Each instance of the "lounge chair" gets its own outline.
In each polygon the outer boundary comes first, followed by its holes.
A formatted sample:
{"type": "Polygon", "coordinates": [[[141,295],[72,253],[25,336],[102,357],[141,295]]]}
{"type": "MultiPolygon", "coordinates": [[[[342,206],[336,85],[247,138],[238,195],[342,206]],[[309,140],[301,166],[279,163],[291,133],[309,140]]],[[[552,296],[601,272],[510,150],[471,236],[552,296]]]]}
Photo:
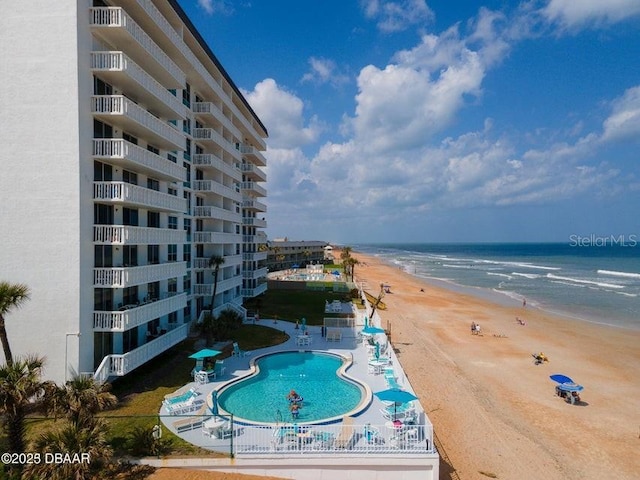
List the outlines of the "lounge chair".
{"type": "Polygon", "coordinates": [[[353,417],[343,417],[342,427],[339,433],[334,442],[334,447],[338,449],[349,449],[352,445],[355,434],[354,421],[353,417]]]}
{"type": "Polygon", "coordinates": [[[188,387],[186,386],[173,393],[168,394],[164,396],[164,400],[169,403],[174,402],[180,401],[183,396],[185,399],[189,396],[196,396],[198,393],[198,387],[188,387]]]}
{"type": "Polygon", "coordinates": [[[369,423],[364,426],[363,434],[365,441],[369,444],[376,444],[380,442],[380,432],[378,428],[370,425],[369,423]]]}
{"type": "Polygon", "coordinates": [[[312,445],[312,449],[317,450],[328,450],[332,448],[334,444],[335,439],[335,435],[333,433],[324,431],[314,431],[310,434],[312,434],[313,441],[312,445]]]}
{"type": "Polygon", "coordinates": [[[248,352],[240,349],[238,344],[239,343],[235,342],[233,344],[233,349],[232,356],[236,356],[241,357],[248,355],[248,352]]]}
{"type": "Polygon", "coordinates": [[[175,421],[173,424],[174,427],[178,433],[188,431],[201,426],[204,421],[210,418],[211,414],[206,403],[203,403],[198,410],[194,412],[192,416],[175,421]]]}

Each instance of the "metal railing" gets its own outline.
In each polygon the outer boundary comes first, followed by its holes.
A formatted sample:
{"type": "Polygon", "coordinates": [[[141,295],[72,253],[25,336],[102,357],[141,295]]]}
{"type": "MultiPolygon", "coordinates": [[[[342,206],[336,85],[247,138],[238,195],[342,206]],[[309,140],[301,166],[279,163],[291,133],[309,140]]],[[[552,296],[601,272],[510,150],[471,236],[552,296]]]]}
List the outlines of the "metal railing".
{"type": "Polygon", "coordinates": [[[142,245],[149,244],[178,244],[187,242],[187,236],[184,230],[161,228],[142,227],[122,225],[94,225],[94,235],[93,239],[94,243],[105,244],[138,244],[142,245]]]}
{"type": "Polygon", "coordinates": [[[186,306],[187,294],[181,293],[159,300],[144,302],[139,305],[132,305],[117,311],[94,311],[93,315],[94,319],[94,329],[97,331],[124,331],[145,324],[154,319],[182,309],[186,306]]]}
{"type": "Polygon", "coordinates": [[[187,208],[187,203],[185,199],[172,195],[125,182],[115,182],[94,182],[94,200],[108,201],[126,203],[183,213],[187,208]]]}

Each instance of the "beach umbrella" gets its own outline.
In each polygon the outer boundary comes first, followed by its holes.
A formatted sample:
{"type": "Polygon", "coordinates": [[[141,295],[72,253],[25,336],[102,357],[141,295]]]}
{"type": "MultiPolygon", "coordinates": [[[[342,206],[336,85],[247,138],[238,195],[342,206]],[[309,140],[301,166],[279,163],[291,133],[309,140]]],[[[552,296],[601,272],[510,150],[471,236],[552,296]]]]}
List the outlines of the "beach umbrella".
{"type": "Polygon", "coordinates": [[[218,394],[217,390],[213,390],[212,395],[212,414],[216,416],[219,415],[218,398],[218,394]]]}
{"type": "Polygon", "coordinates": [[[382,329],[378,327],[372,326],[368,326],[362,330],[362,333],[372,335],[385,333],[384,329],[382,329]]]}
{"type": "Polygon", "coordinates": [[[379,360],[380,354],[380,346],[379,342],[376,342],[375,345],[375,356],[376,360],[379,360]]]}
{"type": "Polygon", "coordinates": [[[201,359],[214,357],[222,353],[221,351],[209,349],[203,349],[189,356],[189,358],[196,359],[201,359]]]}
{"type": "Polygon", "coordinates": [[[364,318],[364,326],[365,330],[369,325],[368,324],[368,318],[366,315],[364,318]]]}
{"type": "Polygon", "coordinates": [[[301,330],[304,332],[306,329],[307,328],[306,323],[306,318],[303,317],[301,322],[302,326],[301,324],[301,330]]]}
{"type": "Polygon", "coordinates": [[[575,383],[572,379],[564,375],[560,374],[555,374],[550,376],[550,379],[560,384],[567,383],[575,383]]]}
{"type": "Polygon", "coordinates": [[[397,409],[397,405],[407,403],[411,401],[417,400],[418,398],[410,392],[397,388],[392,388],[375,393],[373,394],[382,401],[393,402],[394,404],[394,420],[396,419],[397,409]]]}

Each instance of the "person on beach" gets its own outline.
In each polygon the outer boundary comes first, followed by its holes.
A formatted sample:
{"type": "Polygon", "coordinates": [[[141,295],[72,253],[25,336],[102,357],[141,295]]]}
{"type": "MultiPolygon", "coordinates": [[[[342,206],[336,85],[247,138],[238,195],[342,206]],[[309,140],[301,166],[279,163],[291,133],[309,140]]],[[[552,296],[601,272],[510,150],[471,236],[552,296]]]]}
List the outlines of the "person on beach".
{"type": "Polygon", "coordinates": [[[472,335],[476,333],[475,330],[476,330],[476,326],[475,322],[472,322],[471,327],[471,333],[472,335]]]}
{"type": "Polygon", "coordinates": [[[522,306],[525,307],[526,307],[526,298],[523,298],[523,302],[522,306]]]}

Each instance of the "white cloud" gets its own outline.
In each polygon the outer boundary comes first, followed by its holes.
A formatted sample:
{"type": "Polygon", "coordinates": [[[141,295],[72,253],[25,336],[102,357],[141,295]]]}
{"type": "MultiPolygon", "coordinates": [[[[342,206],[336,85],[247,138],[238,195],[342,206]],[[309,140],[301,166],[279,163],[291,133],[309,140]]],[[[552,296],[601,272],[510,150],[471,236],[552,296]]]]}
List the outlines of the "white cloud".
{"type": "Polygon", "coordinates": [[[363,0],[361,4],[366,17],[377,21],[377,25],[380,30],[386,33],[390,33],[405,30],[413,25],[424,23],[432,20],[434,15],[424,0],[403,0],[397,1],[375,0],[363,0]]]}
{"type": "Polygon", "coordinates": [[[304,105],[301,99],[295,95],[279,87],[274,79],[266,79],[256,85],[252,92],[243,92],[249,103],[261,119],[269,132],[269,148],[296,148],[315,141],[322,130],[322,126],[316,117],[312,117],[305,126],[304,114],[304,105]]]}
{"type": "Polygon", "coordinates": [[[574,28],[591,24],[597,25],[612,24],[640,14],[640,2],[637,0],[550,0],[547,6],[542,10],[542,14],[550,21],[554,22],[556,21],[568,28],[574,28]]]}
{"type": "Polygon", "coordinates": [[[226,0],[198,0],[198,5],[208,14],[213,14],[218,13],[226,15],[231,15],[234,11],[233,6],[226,0]]]}
{"type": "Polygon", "coordinates": [[[603,127],[604,131],[602,137],[603,141],[609,141],[640,137],[640,85],[627,90],[623,95],[612,102],[612,113],[605,121],[603,127]]]}
{"type": "Polygon", "coordinates": [[[335,62],[329,59],[312,57],[308,61],[311,68],[309,72],[305,73],[301,80],[303,82],[309,82],[317,84],[322,84],[329,83],[334,86],[338,86],[347,83],[349,80],[349,76],[339,73],[335,62]]]}

